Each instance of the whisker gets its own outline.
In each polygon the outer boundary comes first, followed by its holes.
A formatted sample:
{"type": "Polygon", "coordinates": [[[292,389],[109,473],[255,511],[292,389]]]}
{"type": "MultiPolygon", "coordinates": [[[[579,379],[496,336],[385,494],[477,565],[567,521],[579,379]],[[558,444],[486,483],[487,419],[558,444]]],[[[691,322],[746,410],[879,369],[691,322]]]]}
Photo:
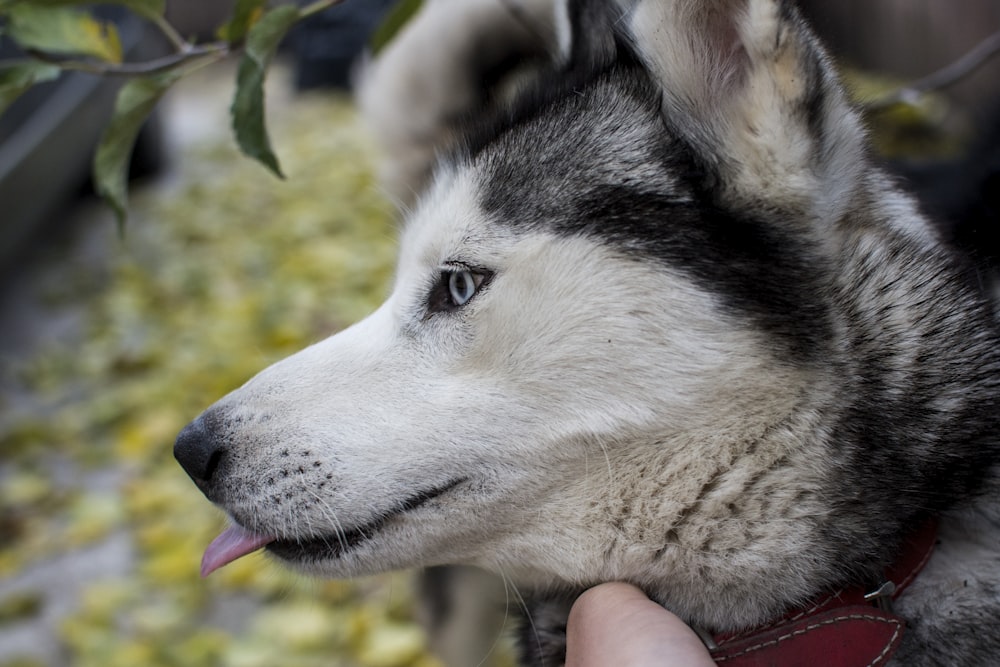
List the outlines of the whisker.
{"type": "Polygon", "coordinates": [[[540,655],[543,653],[541,639],[527,603],[513,580],[506,576],[502,563],[498,561],[494,561],[496,571],[500,573],[503,584],[504,584],[505,594],[509,598],[510,591],[513,591],[515,599],[522,610],[529,625],[535,642],[536,647],[540,655]]]}
{"type": "MultiPolygon", "coordinates": [[[[325,499],[311,488],[303,487],[306,492],[318,503],[324,516],[334,525],[334,532],[341,548],[346,552],[349,548],[346,538],[346,532],[335,511],[329,505],[325,499]]],[[[325,534],[323,538],[325,544],[326,542],[325,534]]],[[[327,543],[327,547],[331,546],[327,543]]]]}

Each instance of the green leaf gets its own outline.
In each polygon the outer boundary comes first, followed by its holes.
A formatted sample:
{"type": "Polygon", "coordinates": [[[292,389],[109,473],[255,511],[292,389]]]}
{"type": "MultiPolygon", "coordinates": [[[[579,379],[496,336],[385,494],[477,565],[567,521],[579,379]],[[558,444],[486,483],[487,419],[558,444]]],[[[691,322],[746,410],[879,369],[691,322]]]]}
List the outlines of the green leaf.
{"type": "MultiPolygon", "coordinates": [[[[110,4],[123,6],[143,17],[162,16],[165,10],[165,0],[103,0],[102,4],[110,4]]],[[[16,5],[30,5],[47,8],[58,7],[81,7],[85,9],[91,8],[95,3],[91,0],[0,0],[0,11],[16,5]]]]}
{"type": "Polygon", "coordinates": [[[249,30],[257,21],[260,17],[266,0],[236,0],[231,19],[217,30],[217,36],[230,44],[237,44],[245,38],[249,30]]]}
{"type": "Polygon", "coordinates": [[[95,153],[93,166],[95,189],[112,207],[116,214],[120,231],[124,229],[127,205],[127,182],[129,162],[139,131],[163,94],[181,75],[180,71],[175,70],[166,73],[134,79],[128,82],[119,90],[111,120],[105,129],[95,153]]]}
{"type": "Polygon", "coordinates": [[[38,83],[55,79],[59,76],[60,70],[57,66],[36,62],[29,61],[8,67],[0,68],[0,115],[4,112],[16,98],[38,83]]]}
{"type": "Polygon", "coordinates": [[[245,52],[238,69],[236,90],[231,107],[232,124],[238,145],[243,153],[260,162],[280,178],[284,178],[277,159],[271,147],[264,116],[264,84],[267,68],[281,40],[299,17],[299,9],[290,5],[283,5],[268,12],[248,31],[245,52]]]}
{"type": "Polygon", "coordinates": [[[29,4],[16,4],[6,10],[8,21],[5,32],[24,49],[60,54],[79,54],[92,56],[108,62],[120,63],[122,59],[122,47],[114,24],[101,22],[84,12],[64,7],[29,4]]]}
{"type": "Polygon", "coordinates": [[[396,3],[388,14],[375,30],[370,39],[370,44],[373,54],[377,55],[391,41],[419,10],[423,4],[421,0],[401,0],[396,3]]]}

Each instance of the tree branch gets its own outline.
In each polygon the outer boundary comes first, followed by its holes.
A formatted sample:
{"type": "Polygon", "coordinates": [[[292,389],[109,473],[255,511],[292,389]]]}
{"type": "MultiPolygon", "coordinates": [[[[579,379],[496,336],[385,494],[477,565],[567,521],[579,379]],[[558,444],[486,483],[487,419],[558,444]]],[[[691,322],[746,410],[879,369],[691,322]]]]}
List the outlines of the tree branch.
{"type": "Polygon", "coordinates": [[[866,107],[870,110],[881,110],[899,104],[915,104],[921,95],[934,90],[939,90],[952,86],[976,70],[992,57],[1000,52],[1000,30],[982,41],[975,47],[953,63],[894,92],[868,103],[866,107]]]}
{"type": "Polygon", "coordinates": [[[184,51],[144,62],[115,64],[103,62],[83,60],[62,59],[47,53],[33,50],[29,51],[30,55],[38,60],[58,66],[64,70],[80,71],[93,74],[115,76],[135,76],[156,74],[174,69],[186,63],[202,60],[220,60],[232,52],[228,44],[220,42],[196,46],[188,45],[184,51]]]}
{"type": "Polygon", "coordinates": [[[190,51],[194,46],[181,36],[171,23],[169,23],[163,15],[157,14],[148,16],[149,20],[154,24],[169,41],[178,52],[183,53],[190,51]]]}

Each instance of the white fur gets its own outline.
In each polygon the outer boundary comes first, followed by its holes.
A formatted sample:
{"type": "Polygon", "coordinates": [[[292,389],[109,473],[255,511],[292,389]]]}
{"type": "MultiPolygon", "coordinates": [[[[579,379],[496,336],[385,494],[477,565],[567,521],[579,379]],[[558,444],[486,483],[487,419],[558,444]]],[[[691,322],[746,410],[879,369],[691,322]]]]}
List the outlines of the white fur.
{"type": "MultiPolygon", "coordinates": [[[[819,478],[788,479],[798,459],[822,460],[798,440],[812,429],[809,423],[786,423],[800,406],[807,376],[771,357],[755,333],[720,313],[713,298],[680,274],[628,260],[592,241],[539,234],[515,235],[485,224],[473,204],[476,184],[468,172],[445,177],[404,232],[396,288],[383,306],[366,320],[267,369],[220,404],[233,415],[270,415],[245,434],[256,446],[244,450],[246,488],[267,491],[253,481],[285,465],[280,453],[288,448],[294,460],[324,461],[281,489],[296,496],[277,507],[251,492],[235,513],[254,516],[254,527],[286,537],[306,538],[361,526],[416,492],[460,478],[469,480],[440,498],[392,520],[342,557],[308,566],[312,573],[344,577],[418,565],[465,562],[505,573],[520,583],[536,586],[555,581],[584,584],[597,580],[653,578],[675,582],[673,606],[706,623],[725,624],[738,607],[741,617],[761,615],[768,601],[739,595],[741,583],[778,576],[807,590],[808,563],[774,559],[772,553],[809,552],[811,523],[791,520],[822,509],[801,497],[819,478]],[[494,282],[459,314],[424,317],[424,296],[444,264],[458,261],[495,270],[494,282]],[[725,610],[703,608],[699,568],[716,568],[734,604],[725,610]],[[668,535],[686,507],[698,502],[701,510],[677,527],[669,545],[668,535]],[[777,531],[766,514],[776,510],[787,519],[777,531]],[[748,492],[747,481],[761,473],[771,478],[748,492]],[[320,499],[316,487],[332,469],[334,476],[320,499]],[[717,487],[704,498],[704,484],[715,477],[717,487]],[[727,555],[737,547],[746,555],[734,562],[727,555]],[[651,567],[653,556],[663,548],[667,552],[651,567]]],[[[821,476],[822,463],[803,466],[821,476]]]]}

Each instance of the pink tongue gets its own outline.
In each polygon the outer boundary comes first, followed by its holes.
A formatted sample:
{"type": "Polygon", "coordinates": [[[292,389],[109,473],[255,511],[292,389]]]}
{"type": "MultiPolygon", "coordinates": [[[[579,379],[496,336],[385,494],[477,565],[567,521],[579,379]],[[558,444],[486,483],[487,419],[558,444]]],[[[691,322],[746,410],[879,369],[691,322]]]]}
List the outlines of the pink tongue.
{"type": "Polygon", "coordinates": [[[272,536],[252,533],[236,525],[232,525],[223,531],[207,548],[203,556],[201,564],[201,576],[205,577],[216,570],[239,558],[255,551],[276,539],[272,536]]]}

